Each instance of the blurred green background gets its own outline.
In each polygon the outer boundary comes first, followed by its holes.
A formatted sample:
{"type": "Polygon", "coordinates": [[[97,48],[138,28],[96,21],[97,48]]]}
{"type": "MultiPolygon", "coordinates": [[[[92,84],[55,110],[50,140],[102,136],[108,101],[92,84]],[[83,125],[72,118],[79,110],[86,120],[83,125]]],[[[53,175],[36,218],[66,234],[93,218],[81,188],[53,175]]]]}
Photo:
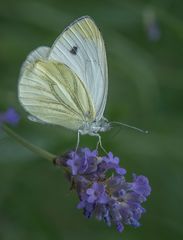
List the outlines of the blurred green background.
{"type": "MultiPolygon", "coordinates": [[[[142,227],[135,229],[127,227],[122,235],[118,234],[114,228],[108,228],[105,224],[93,219],[88,221],[76,207],[78,200],[74,193],[69,191],[69,185],[65,179],[61,170],[52,166],[49,162],[34,155],[1,132],[0,139],[0,240],[26,240],[89,239],[101,240],[102,239],[155,240],[183,239],[183,193],[182,189],[183,177],[182,127],[183,117],[182,105],[183,93],[183,2],[174,0],[156,0],[146,1],[126,0],[88,1],[80,0],[76,1],[72,0],[65,1],[61,0],[10,0],[0,0],[0,109],[4,110],[9,106],[15,107],[22,117],[20,124],[15,131],[34,143],[56,154],[60,154],[76,145],[76,134],[66,129],[33,123],[27,120],[26,116],[17,99],[17,81],[21,64],[30,51],[41,45],[50,46],[62,30],[75,19],[83,15],[89,15],[93,17],[101,30],[106,44],[109,70],[109,92],[105,115],[110,120],[122,121],[149,130],[151,134],[145,135],[126,128],[116,129],[102,135],[105,148],[112,151],[121,158],[121,165],[127,169],[129,180],[132,173],[143,174],[149,178],[152,188],[152,195],[144,205],[148,212],[141,219],[142,227]]],[[[95,147],[96,139],[88,136],[83,136],[81,140],[81,146],[95,147]]]]}

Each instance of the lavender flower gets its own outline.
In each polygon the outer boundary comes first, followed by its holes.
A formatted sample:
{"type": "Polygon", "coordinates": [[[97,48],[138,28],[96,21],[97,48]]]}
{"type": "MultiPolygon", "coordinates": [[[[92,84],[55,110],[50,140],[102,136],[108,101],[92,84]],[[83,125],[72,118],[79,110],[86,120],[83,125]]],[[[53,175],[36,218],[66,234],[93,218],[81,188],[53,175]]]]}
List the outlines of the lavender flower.
{"type": "Polygon", "coordinates": [[[147,36],[149,40],[153,42],[157,42],[160,38],[161,37],[161,33],[160,28],[158,23],[156,14],[154,10],[150,8],[146,8],[148,9],[145,9],[143,13],[144,23],[146,31],[147,36]]]}
{"type": "Polygon", "coordinates": [[[15,125],[19,122],[20,118],[18,114],[14,109],[15,108],[9,108],[7,111],[3,112],[0,113],[0,124],[4,123],[8,123],[12,125],[15,125]]]}
{"type": "Polygon", "coordinates": [[[115,157],[110,151],[107,156],[99,157],[97,151],[91,151],[87,148],[82,148],[76,152],[72,151],[57,160],[55,164],[60,164],[66,167],[69,177],[68,179],[71,181],[77,192],[80,201],[77,206],[79,209],[83,209],[83,214],[88,218],[94,216],[99,220],[104,220],[109,227],[113,224],[116,226],[117,231],[122,232],[125,224],[136,227],[140,226],[139,220],[145,211],[145,210],[141,205],[150,194],[151,190],[148,179],[144,176],[136,176],[134,173],[132,182],[127,182],[125,178],[126,170],[119,166],[119,158],[115,157]]]}

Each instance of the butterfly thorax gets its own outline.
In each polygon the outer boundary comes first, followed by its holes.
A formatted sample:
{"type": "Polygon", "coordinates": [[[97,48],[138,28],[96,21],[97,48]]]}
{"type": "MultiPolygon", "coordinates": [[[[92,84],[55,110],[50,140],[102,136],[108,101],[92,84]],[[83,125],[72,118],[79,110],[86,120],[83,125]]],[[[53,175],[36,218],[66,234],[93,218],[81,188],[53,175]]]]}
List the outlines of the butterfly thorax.
{"type": "Polygon", "coordinates": [[[90,135],[94,135],[98,133],[99,132],[104,132],[110,129],[111,128],[110,124],[107,119],[103,117],[102,119],[93,121],[94,122],[84,122],[82,126],[79,130],[82,135],[88,134],[90,135]]]}

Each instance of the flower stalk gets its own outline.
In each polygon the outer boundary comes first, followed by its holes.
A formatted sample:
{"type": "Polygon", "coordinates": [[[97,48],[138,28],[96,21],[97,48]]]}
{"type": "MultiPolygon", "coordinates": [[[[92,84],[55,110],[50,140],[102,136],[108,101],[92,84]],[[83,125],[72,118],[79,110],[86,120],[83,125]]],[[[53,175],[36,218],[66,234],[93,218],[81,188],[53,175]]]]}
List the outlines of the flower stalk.
{"type": "Polygon", "coordinates": [[[2,128],[7,135],[13,138],[19,143],[34,153],[41,157],[50,161],[53,161],[56,157],[57,156],[53,154],[33,144],[29,142],[25,139],[16,133],[6,125],[4,124],[3,123],[2,128]]]}

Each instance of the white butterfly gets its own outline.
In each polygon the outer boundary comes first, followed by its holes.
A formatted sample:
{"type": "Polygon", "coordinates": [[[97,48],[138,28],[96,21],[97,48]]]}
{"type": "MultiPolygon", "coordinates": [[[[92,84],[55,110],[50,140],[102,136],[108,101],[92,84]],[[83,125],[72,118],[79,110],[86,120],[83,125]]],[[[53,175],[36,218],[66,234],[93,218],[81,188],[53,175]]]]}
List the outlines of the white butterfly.
{"type": "Polygon", "coordinates": [[[39,122],[59,125],[74,130],[78,130],[78,144],[79,142],[79,133],[84,134],[95,135],[99,137],[99,142],[101,145],[101,139],[98,132],[103,132],[110,129],[110,124],[107,119],[103,117],[105,107],[107,98],[108,86],[108,75],[106,55],[104,43],[101,33],[92,19],[88,16],[83,16],[72,23],[63,31],[53,44],[51,48],[47,47],[40,47],[30,53],[22,66],[20,76],[18,88],[18,96],[21,103],[27,112],[31,114],[31,120],[39,122]]]}

